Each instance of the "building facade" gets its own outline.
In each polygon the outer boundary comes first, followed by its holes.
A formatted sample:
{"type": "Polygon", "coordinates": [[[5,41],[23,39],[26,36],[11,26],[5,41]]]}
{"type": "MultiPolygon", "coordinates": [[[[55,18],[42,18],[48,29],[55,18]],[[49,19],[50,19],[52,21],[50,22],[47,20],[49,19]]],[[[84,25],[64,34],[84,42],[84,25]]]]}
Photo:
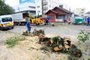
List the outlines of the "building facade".
{"type": "Polygon", "coordinates": [[[60,0],[19,0],[19,6],[16,7],[16,12],[27,12],[31,14],[36,16],[44,14],[49,10],[54,8],[55,7],[59,7],[60,3],[60,0]],[[57,3],[57,1],[58,1],[58,2],[57,3]]]}
{"type": "Polygon", "coordinates": [[[46,15],[50,17],[49,23],[50,22],[64,22],[66,19],[66,21],[71,20],[68,18],[71,18],[72,13],[69,11],[63,8],[58,7],[54,7],[56,8],[50,10],[46,12],[46,15]]]}
{"type": "Polygon", "coordinates": [[[36,10],[36,16],[41,15],[42,15],[42,0],[35,0],[36,10]]]}
{"type": "Polygon", "coordinates": [[[35,0],[19,0],[19,4],[16,8],[15,11],[18,12],[27,13],[25,12],[32,14],[30,15],[34,15],[35,17],[36,13],[36,9],[35,0]]]}
{"type": "Polygon", "coordinates": [[[60,0],[42,0],[42,12],[43,14],[47,12],[49,10],[54,8],[55,7],[59,7],[60,3],[60,0]]]}
{"type": "Polygon", "coordinates": [[[76,8],[74,11],[74,13],[80,16],[84,16],[85,12],[85,9],[83,8],[76,8]]]}

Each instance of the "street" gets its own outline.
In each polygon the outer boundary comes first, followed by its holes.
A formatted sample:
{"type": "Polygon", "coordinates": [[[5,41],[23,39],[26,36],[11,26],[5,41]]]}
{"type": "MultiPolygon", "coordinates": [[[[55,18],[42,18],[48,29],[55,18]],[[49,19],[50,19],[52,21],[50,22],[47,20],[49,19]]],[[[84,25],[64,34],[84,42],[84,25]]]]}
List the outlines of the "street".
{"type": "MultiPolygon", "coordinates": [[[[60,35],[58,36],[70,37],[73,41],[73,38],[78,39],[76,38],[78,33],[82,30],[88,30],[86,31],[90,32],[90,26],[82,25],[70,25],[61,23],[57,23],[57,25],[56,23],[54,27],[49,25],[43,26],[32,26],[32,30],[30,31],[33,31],[33,29],[38,29],[36,30],[43,29],[45,32],[46,36],[51,36],[49,37],[53,36],[57,36],[60,35]]],[[[26,31],[26,27],[24,26],[15,26],[15,28],[11,30],[3,31],[0,30],[0,43],[1,45],[3,41],[4,42],[8,37],[11,37],[15,35],[22,35],[23,32],[26,31]]]]}

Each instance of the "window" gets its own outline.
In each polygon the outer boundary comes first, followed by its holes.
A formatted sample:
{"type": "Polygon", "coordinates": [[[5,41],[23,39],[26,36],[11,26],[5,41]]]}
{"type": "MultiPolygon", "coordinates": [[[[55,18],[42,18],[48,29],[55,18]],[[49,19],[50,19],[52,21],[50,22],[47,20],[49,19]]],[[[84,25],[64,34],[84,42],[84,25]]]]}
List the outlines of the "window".
{"type": "Polygon", "coordinates": [[[64,19],[66,17],[62,16],[58,16],[55,18],[60,19],[64,19]]]}
{"type": "Polygon", "coordinates": [[[40,8],[40,6],[37,6],[37,8],[40,8]]]}
{"type": "Polygon", "coordinates": [[[6,18],[2,18],[2,22],[11,22],[12,20],[12,18],[8,17],[6,18]]]}
{"type": "Polygon", "coordinates": [[[35,7],[33,6],[29,6],[29,8],[34,8],[35,10],[35,7]]]}

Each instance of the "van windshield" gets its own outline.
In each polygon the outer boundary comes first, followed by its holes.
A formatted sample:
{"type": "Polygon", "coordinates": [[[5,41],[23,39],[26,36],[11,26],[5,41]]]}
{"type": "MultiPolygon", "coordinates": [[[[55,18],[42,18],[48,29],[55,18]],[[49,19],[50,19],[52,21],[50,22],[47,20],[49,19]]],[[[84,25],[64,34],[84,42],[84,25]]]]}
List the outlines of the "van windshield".
{"type": "Polygon", "coordinates": [[[2,22],[11,22],[12,20],[13,19],[9,17],[7,18],[2,18],[2,22]]]}

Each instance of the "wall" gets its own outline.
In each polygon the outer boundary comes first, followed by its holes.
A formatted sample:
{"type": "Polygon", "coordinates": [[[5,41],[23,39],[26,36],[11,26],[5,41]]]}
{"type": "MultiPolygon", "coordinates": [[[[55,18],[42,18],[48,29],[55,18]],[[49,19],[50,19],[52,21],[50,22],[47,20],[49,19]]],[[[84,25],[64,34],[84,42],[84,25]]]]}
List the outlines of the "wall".
{"type": "Polygon", "coordinates": [[[56,22],[56,15],[57,14],[50,12],[46,15],[51,17],[49,21],[52,22],[56,22]]]}

